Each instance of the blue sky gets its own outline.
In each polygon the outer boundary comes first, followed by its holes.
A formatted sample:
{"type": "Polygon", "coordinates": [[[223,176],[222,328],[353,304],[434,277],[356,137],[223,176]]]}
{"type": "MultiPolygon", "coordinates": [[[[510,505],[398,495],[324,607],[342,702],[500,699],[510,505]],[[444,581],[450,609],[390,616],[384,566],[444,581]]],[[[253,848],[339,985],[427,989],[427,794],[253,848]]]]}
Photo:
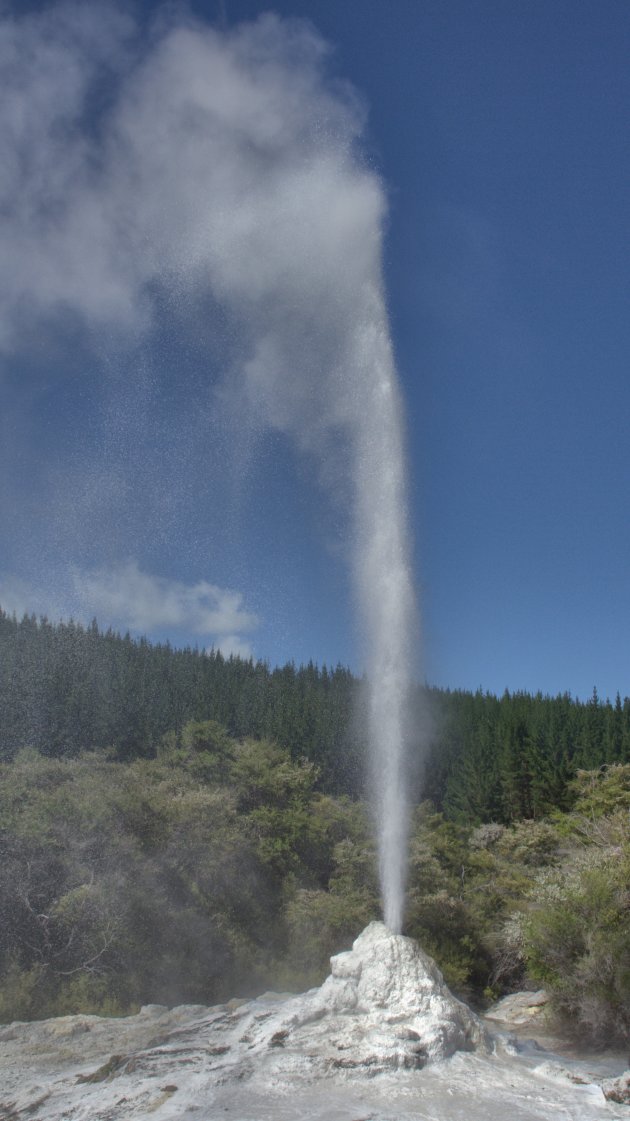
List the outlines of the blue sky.
{"type": "MultiPolygon", "coordinates": [[[[4,5],[3,56],[13,97],[5,101],[2,139],[14,157],[2,199],[23,241],[5,230],[0,297],[5,305],[0,382],[0,603],[11,608],[79,615],[179,642],[215,643],[276,662],[292,659],[360,664],[347,568],[348,512],[282,423],[271,428],[242,413],[224,375],[239,359],[239,326],[198,284],[191,290],[176,269],[157,285],[153,260],[138,281],[124,243],[143,245],[145,208],[137,206],[134,228],[123,228],[123,146],[111,153],[98,198],[78,193],[76,167],[100,160],[124,75],[141,70],[168,21],[191,26],[190,17],[229,31],[266,11],[308,19],[331,46],[314,96],[348,102],[347,81],[359,92],[359,160],[383,182],[388,204],[383,252],[387,301],[406,411],[413,543],[422,619],[424,673],[432,683],[455,687],[605,694],[629,694],[630,555],[628,418],[630,414],[627,203],[630,12],[626,3],[389,0],[385,2],[215,0],[174,13],[149,3],[137,9],[137,23],[95,3],[78,23],[68,6],[4,5]],[[29,42],[29,72],[16,77],[11,52],[29,42]],[[64,197],[72,198],[72,237],[59,234],[64,197]],[[94,239],[103,214],[119,240],[94,239]]],[[[150,158],[145,152],[147,207],[176,238],[181,208],[175,167],[168,191],[151,193],[150,158]]],[[[125,112],[138,151],[150,128],[128,92],[125,112]]],[[[151,79],[168,85],[167,66],[151,79]]]]}

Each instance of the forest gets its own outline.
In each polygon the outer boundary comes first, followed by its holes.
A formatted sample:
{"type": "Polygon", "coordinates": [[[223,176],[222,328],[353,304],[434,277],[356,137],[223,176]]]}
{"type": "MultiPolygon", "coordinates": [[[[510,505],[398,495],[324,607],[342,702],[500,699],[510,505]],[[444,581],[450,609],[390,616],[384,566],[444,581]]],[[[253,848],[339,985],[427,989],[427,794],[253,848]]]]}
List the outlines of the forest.
{"type": "MultiPolygon", "coordinates": [[[[269,739],[287,750],[294,761],[306,759],[317,767],[317,789],[332,795],[365,796],[365,730],[361,725],[361,691],[365,684],[344,667],[286,665],[273,669],[263,662],[162,645],[73,622],[56,624],[27,615],[20,620],[0,610],[0,760],[9,761],[25,746],[51,758],[73,758],[85,751],[105,751],[119,762],[155,757],[162,735],[180,732],[188,721],[215,720],[234,738],[269,739]]],[[[589,700],[505,692],[504,696],[418,687],[412,701],[416,734],[412,747],[416,792],[452,820],[472,823],[541,818],[554,809],[569,808],[568,784],[579,770],[630,761],[630,699],[600,700],[595,689],[589,700]]]]}
{"type": "MultiPolygon", "coordinates": [[[[370,811],[364,786],[364,732],[360,720],[362,682],[342,667],[269,667],[264,663],[136,640],[97,627],[0,615],[0,1020],[28,1019],[82,1010],[122,1015],[146,1003],[209,1003],[268,988],[301,990],[325,977],[329,955],[345,947],[379,911],[370,811]]],[[[406,929],[434,956],[454,991],[478,1005],[525,984],[545,984],[557,1015],[595,1041],[630,1034],[630,839],[630,701],[573,698],[440,690],[424,686],[413,697],[417,733],[406,929]]]]}

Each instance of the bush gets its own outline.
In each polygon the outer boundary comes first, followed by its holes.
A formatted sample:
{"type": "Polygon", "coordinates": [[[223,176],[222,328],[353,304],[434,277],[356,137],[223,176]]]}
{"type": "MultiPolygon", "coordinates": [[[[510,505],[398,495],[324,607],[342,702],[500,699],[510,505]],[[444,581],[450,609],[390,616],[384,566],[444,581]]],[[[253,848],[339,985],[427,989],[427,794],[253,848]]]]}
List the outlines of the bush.
{"type": "Polygon", "coordinates": [[[538,867],[553,864],[557,857],[559,844],[557,831],[546,821],[523,820],[506,829],[496,845],[496,852],[510,862],[514,862],[530,867],[538,867]]]}
{"type": "Polygon", "coordinates": [[[627,1043],[630,1033],[630,854],[620,855],[590,849],[569,875],[550,875],[542,886],[538,905],[524,925],[524,946],[530,974],[548,988],[552,998],[552,1008],[570,1030],[596,1043],[616,1041],[627,1043]]]}
{"type": "Polygon", "coordinates": [[[365,926],[379,915],[379,906],[376,898],[367,889],[355,889],[342,895],[334,892],[299,890],[287,908],[287,922],[289,930],[289,942],[287,962],[278,967],[277,978],[282,987],[299,988],[320,984],[329,973],[329,960],[332,955],[347,949],[365,926]]]}
{"type": "Polygon", "coordinates": [[[143,1003],[209,1003],[236,995],[250,995],[274,983],[289,961],[293,982],[300,988],[327,967],[329,955],[346,946],[377,911],[373,848],[368,838],[367,817],[361,805],[315,792],[315,769],[269,741],[234,741],[216,724],[204,722],[186,725],[180,734],[163,737],[157,758],[124,763],[92,754],[75,759],[49,760],[25,751],[14,764],[0,765],[0,1018],[29,1018],[78,1012],[126,1012],[143,1003]]]}
{"type": "Polygon", "coordinates": [[[599,818],[621,809],[630,810],[630,764],[612,764],[593,771],[580,770],[569,787],[576,799],[573,808],[574,813],[593,819],[599,818]]]}

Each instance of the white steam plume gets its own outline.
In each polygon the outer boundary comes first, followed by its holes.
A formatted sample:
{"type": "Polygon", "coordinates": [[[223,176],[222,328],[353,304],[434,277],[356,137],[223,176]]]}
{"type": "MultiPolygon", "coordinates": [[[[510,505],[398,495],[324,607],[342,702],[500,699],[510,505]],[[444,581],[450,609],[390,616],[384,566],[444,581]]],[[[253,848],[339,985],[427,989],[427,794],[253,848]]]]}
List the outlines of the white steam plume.
{"type": "Polygon", "coordinates": [[[381,266],[384,193],[377,176],[362,163],[356,146],[364,125],[362,107],[351,90],[326,78],[324,44],[309,24],[270,17],[220,33],[192,21],[164,24],[140,49],[120,8],[66,4],[32,17],[4,20],[0,37],[3,96],[0,113],[4,174],[0,183],[0,298],[3,310],[0,346],[10,355],[39,316],[50,322],[68,310],[95,331],[134,336],[150,329],[158,289],[186,301],[211,299],[239,344],[232,347],[230,373],[257,418],[286,433],[317,462],[323,483],[348,505],[353,524],[353,566],[371,684],[370,727],[379,810],[379,841],[385,920],[394,931],[401,927],[406,863],[405,711],[412,661],[414,606],[407,545],[404,453],[400,403],[382,287],[381,266]]]}

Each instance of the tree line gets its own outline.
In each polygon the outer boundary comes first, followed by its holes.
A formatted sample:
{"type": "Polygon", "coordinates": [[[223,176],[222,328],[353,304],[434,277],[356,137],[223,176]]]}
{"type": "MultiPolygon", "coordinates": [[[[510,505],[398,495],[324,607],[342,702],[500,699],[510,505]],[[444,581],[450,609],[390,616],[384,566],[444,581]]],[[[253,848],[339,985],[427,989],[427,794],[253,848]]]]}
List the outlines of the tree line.
{"type": "MultiPolygon", "coordinates": [[[[317,769],[317,788],[326,794],[364,796],[366,735],[362,719],[364,682],[342,666],[288,665],[272,668],[262,661],[151,642],[73,622],[54,623],[30,614],[18,619],[0,609],[0,760],[9,761],[25,746],[51,758],[73,758],[87,750],[103,751],[119,762],[154,758],[165,734],[180,735],[188,722],[214,720],[232,737],[271,740],[287,750],[293,760],[308,759],[317,769]]],[[[507,823],[523,819],[540,819],[554,809],[570,807],[570,782],[579,770],[630,762],[630,699],[601,700],[596,691],[586,702],[565,695],[471,692],[417,686],[411,701],[415,728],[414,755],[417,797],[428,798],[448,820],[507,823]]]]}

